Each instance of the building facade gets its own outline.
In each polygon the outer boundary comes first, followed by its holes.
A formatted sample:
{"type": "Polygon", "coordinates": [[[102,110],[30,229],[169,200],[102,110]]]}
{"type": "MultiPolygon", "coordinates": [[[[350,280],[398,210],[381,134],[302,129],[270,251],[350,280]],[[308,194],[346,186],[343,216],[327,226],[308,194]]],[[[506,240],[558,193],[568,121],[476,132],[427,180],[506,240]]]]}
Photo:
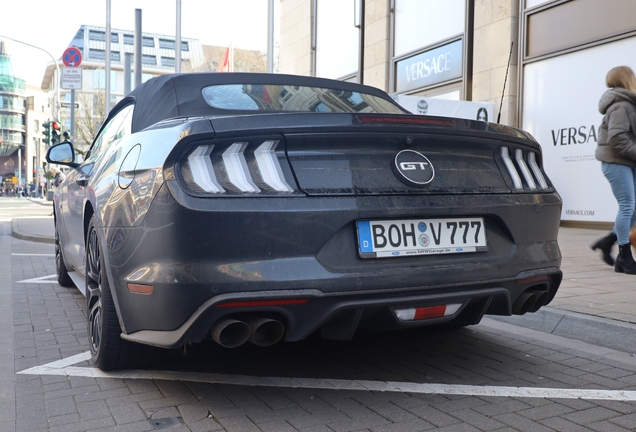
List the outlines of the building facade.
{"type": "Polygon", "coordinates": [[[602,118],[597,108],[599,99],[605,89],[604,75],[614,66],[627,65],[636,71],[636,57],[631,54],[636,46],[636,1],[626,0],[281,0],[280,72],[362,82],[394,94],[493,103],[495,121],[529,130],[544,148],[544,165],[564,200],[563,221],[609,222],[614,219],[617,207],[607,183],[594,156],[598,127],[602,118]]]}
{"type": "Polygon", "coordinates": [[[2,186],[6,189],[14,189],[13,179],[19,179],[26,168],[24,157],[25,131],[25,100],[26,96],[25,81],[15,76],[11,60],[4,42],[0,41],[0,173],[2,186]]]}

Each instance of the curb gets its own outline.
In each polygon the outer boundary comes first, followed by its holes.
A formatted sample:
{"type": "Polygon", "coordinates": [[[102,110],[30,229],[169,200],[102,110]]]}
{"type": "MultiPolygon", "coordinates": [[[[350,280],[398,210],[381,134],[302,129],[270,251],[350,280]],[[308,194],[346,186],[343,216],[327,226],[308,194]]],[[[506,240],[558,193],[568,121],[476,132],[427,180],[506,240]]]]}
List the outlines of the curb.
{"type": "Polygon", "coordinates": [[[487,315],[490,319],[551,334],[574,339],[591,344],[631,354],[636,356],[636,324],[569,311],[565,311],[547,307],[543,307],[539,311],[521,316],[497,316],[487,315]]]}
{"type": "Polygon", "coordinates": [[[42,198],[33,198],[27,197],[26,199],[29,201],[39,205],[46,206],[52,206],[53,202],[51,201],[46,200],[42,198]]]}
{"type": "Polygon", "coordinates": [[[55,237],[26,234],[20,232],[17,228],[17,224],[16,219],[12,219],[11,224],[12,222],[12,236],[15,238],[28,241],[43,243],[51,244],[55,244],[55,237]]]}

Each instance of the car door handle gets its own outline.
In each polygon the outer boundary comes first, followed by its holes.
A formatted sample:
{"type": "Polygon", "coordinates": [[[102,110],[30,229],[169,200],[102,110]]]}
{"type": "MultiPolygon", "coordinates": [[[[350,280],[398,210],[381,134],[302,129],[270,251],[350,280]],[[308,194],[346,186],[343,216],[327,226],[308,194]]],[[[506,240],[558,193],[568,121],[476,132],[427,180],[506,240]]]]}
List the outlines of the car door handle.
{"type": "Polygon", "coordinates": [[[80,176],[76,181],[77,184],[81,187],[85,187],[87,184],[88,178],[85,176],[80,176]]]}

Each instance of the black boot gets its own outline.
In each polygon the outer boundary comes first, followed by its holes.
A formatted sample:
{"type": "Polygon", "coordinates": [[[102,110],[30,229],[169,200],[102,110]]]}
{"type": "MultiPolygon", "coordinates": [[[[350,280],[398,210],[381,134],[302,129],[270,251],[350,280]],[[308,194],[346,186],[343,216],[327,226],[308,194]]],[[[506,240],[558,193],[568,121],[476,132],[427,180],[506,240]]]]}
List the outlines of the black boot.
{"type": "Polygon", "coordinates": [[[611,251],[613,246],[617,241],[617,237],[615,233],[611,232],[609,235],[600,239],[595,243],[591,246],[592,250],[601,249],[602,253],[602,257],[603,261],[609,265],[614,265],[614,260],[611,256],[611,251]]]}
{"type": "Polygon", "coordinates": [[[630,274],[636,274],[636,263],[633,258],[631,250],[631,244],[627,244],[623,245],[619,245],[619,253],[616,259],[615,266],[615,272],[630,274]]]}

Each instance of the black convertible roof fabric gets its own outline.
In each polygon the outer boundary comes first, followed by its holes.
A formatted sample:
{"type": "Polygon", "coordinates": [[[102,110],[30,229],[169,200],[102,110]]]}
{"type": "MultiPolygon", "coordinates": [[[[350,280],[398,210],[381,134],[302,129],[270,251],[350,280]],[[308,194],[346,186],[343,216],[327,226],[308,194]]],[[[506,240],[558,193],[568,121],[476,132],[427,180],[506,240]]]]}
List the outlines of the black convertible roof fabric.
{"type": "Polygon", "coordinates": [[[353,91],[370,94],[395,103],[386,93],[376,88],[357,84],[312,77],[280,74],[238,73],[189,73],[185,74],[172,74],[155,77],[140,85],[121,101],[117,105],[109,115],[109,120],[121,107],[134,101],[136,106],[134,112],[132,122],[132,133],[142,130],[160,121],[177,117],[184,117],[218,115],[252,115],[255,111],[218,109],[212,107],[207,103],[202,95],[202,89],[208,86],[223,84],[250,84],[293,85],[328,88],[353,91]]]}

